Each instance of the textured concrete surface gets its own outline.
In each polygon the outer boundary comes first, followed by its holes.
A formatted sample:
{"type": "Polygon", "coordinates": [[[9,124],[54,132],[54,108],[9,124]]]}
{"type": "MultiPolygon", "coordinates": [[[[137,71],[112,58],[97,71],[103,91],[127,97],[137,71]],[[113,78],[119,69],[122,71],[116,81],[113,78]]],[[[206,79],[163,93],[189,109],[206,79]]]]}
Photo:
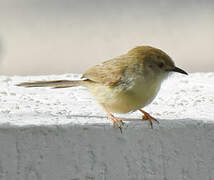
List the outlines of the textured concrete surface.
{"type": "Polygon", "coordinates": [[[0,83],[0,180],[123,180],[214,180],[214,175],[214,73],[198,73],[187,76],[174,75],[164,82],[161,92],[151,105],[144,108],[159,120],[161,124],[154,124],[154,129],[149,129],[149,123],[140,121],[141,113],[132,113],[118,116],[123,117],[127,120],[122,135],[118,129],[113,128],[100,107],[96,104],[84,88],[79,87],[67,89],[33,88],[25,88],[13,86],[19,82],[31,80],[60,79],[64,78],[71,79],[78,79],[80,75],[73,75],[69,74],[61,75],[26,77],[12,77],[0,76],[0,83]]]}

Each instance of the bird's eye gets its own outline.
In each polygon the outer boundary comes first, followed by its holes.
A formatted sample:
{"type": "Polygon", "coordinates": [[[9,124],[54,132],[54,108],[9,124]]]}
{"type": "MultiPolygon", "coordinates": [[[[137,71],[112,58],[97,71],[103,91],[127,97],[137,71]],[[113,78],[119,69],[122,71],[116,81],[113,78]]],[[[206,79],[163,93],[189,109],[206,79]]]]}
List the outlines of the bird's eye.
{"type": "Polygon", "coordinates": [[[157,65],[161,68],[164,66],[164,63],[162,62],[157,65]]]}

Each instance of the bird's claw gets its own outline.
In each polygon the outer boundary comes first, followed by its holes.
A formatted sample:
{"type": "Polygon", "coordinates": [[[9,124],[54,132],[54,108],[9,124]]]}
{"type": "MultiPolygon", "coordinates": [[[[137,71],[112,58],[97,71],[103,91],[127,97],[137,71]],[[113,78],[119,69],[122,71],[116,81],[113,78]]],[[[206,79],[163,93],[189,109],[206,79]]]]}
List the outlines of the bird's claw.
{"type": "Polygon", "coordinates": [[[111,119],[113,123],[113,126],[120,129],[121,135],[122,133],[122,126],[126,125],[125,124],[121,119],[113,117],[115,118],[111,119]]]}
{"type": "Polygon", "coordinates": [[[142,120],[148,120],[150,123],[151,128],[153,129],[153,122],[151,121],[154,121],[158,123],[159,123],[159,121],[153,117],[148,113],[142,110],[139,110],[145,115],[142,116],[142,120]]]}

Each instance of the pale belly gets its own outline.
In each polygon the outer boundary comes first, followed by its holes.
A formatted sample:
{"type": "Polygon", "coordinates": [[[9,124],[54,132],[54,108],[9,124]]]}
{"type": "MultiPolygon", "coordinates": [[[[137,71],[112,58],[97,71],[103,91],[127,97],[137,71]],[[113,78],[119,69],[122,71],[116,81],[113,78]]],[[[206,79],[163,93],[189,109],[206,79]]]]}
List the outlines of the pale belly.
{"type": "Polygon", "coordinates": [[[124,89],[119,87],[111,88],[107,86],[98,84],[90,88],[89,89],[90,92],[101,105],[105,105],[111,112],[124,113],[130,112],[131,111],[135,111],[147,105],[152,102],[160,88],[160,82],[156,83],[146,83],[140,82],[142,83],[137,82],[139,83],[136,83],[132,86],[124,89]]]}

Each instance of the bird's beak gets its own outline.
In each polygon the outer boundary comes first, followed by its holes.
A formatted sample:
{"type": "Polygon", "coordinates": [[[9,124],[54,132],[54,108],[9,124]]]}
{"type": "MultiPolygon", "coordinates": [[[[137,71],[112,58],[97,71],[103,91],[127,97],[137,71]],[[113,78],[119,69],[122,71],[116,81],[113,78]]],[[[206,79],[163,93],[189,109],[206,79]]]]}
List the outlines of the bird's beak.
{"type": "Polygon", "coordinates": [[[188,75],[188,73],[181,69],[177,67],[173,67],[175,68],[170,71],[172,71],[180,73],[187,75],[188,75]]]}

